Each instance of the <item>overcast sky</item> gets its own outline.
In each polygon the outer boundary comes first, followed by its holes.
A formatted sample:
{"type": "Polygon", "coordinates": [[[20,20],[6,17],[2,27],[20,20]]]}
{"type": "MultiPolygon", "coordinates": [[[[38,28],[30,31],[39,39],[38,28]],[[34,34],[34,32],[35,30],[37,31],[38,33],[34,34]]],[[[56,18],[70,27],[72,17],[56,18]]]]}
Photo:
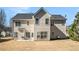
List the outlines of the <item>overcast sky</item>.
{"type": "MultiPolygon", "coordinates": [[[[64,16],[67,15],[67,16],[66,19],[67,17],[66,25],[68,25],[72,24],[73,21],[76,14],[79,10],[79,8],[77,7],[44,7],[44,8],[48,13],[53,15],[54,14],[58,14],[59,16],[59,14],[64,16]]],[[[39,10],[40,7],[2,7],[1,6],[2,10],[3,8],[6,14],[6,25],[9,26],[10,24],[10,19],[18,13],[34,13],[38,10],[39,10]]]]}

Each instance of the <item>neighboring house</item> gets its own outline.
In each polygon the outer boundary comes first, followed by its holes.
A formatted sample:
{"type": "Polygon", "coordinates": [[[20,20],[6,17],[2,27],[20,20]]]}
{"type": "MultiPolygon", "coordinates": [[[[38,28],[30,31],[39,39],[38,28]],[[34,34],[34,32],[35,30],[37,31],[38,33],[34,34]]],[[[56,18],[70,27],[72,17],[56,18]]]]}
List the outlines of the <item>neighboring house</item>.
{"type": "Polygon", "coordinates": [[[12,36],[12,31],[11,27],[5,27],[6,37],[8,37],[12,36]]]}
{"type": "Polygon", "coordinates": [[[66,21],[66,18],[60,15],[51,15],[44,10],[44,8],[40,8],[35,14],[31,13],[27,13],[23,14],[22,12],[20,15],[20,13],[16,15],[13,17],[12,18],[12,23],[11,21],[12,26],[11,24],[13,35],[13,37],[17,40],[47,40],[59,38],[66,38],[67,34],[66,33],[66,23],[65,25],[66,21]]]}
{"type": "Polygon", "coordinates": [[[12,36],[11,35],[12,32],[10,27],[5,27],[4,25],[0,25],[0,37],[12,36]]]}
{"type": "Polygon", "coordinates": [[[5,30],[5,26],[1,24],[0,25],[0,37],[4,37],[3,36],[5,37],[6,33],[5,30]]]}

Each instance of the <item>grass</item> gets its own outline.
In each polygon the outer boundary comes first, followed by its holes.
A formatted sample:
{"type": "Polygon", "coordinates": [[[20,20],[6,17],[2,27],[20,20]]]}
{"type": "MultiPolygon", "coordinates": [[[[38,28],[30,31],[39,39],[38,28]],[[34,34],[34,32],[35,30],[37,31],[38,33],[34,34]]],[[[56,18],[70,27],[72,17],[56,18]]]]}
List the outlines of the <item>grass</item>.
{"type": "Polygon", "coordinates": [[[79,51],[79,42],[70,40],[71,39],[65,40],[61,39],[63,40],[59,40],[47,41],[21,41],[9,40],[5,41],[5,40],[2,42],[0,42],[0,50],[3,51],[79,51]]]}

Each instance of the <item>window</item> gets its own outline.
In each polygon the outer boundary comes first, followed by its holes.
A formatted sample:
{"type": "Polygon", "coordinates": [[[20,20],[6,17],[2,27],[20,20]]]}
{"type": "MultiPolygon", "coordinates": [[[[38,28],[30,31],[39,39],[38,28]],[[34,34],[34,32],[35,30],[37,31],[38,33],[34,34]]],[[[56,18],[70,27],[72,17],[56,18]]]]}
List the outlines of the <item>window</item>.
{"type": "Polygon", "coordinates": [[[49,24],[49,20],[48,17],[45,21],[45,24],[49,24]]]}
{"type": "Polygon", "coordinates": [[[62,20],[62,26],[66,25],[65,24],[64,20],[63,22],[62,20]]]}
{"type": "Polygon", "coordinates": [[[14,37],[18,37],[18,32],[14,32],[14,37]]]}
{"type": "Polygon", "coordinates": [[[54,36],[54,32],[52,32],[52,36],[54,36]]]}
{"type": "Polygon", "coordinates": [[[33,38],[33,34],[32,32],[32,36],[33,38]]]}
{"type": "Polygon", "coordinates": [[[37,38],[40,38],[40,32],[37,32],[37,38]]]}
{"type": "Polygon", "coordinates": [[[42,38],[40,39],[47,38],[47,32],[37,32],[37,38],[42,38]]]}
{"type": "Polygon", "coordinates": [[[51,21],[51,26],[54,26],[54,21],[51,21]]]}
{"type": "Polygon", "coordinates": [[[21,22],[15,22],[16,27],[17,26],[21,26],[21,22]]]}
{"type": "Polygon", "coordinates": [[[66,24],[62,23],[62,27],[63,26],[66,24]]]}
{"type": "Polygon", "coordinates": [[[45,37],[44,36],[44,33],[42,31],[41,33],[41,38],[45,37]]]}
{"type": "Polygon", "coordinates": [[[41,38],[47,38],[47,32],[41,32],[41,38]]]}
{"type": "Polygon", "coordinates": [[[29,25],[29,21],[27,21],[27,25],[29,25]]]}
{"type": "Polygon", "coordinates": [[[63,27],[65,25],[65,21],[61,21],[63,27]]]}
{"type": "Polygon", "coordinates": [[[44,38],[47,38],[47,32],[44,33],[44,38]]]}
{"type": "Polygon", "coordinates": [[[36,18],[35,24],[39,24],[39,20],[40,19],[36,18]]]}
{"type": "Polygon", "coordinates": [[[30,32],[26,32],[26,37],[30,38],[30,32]]]}

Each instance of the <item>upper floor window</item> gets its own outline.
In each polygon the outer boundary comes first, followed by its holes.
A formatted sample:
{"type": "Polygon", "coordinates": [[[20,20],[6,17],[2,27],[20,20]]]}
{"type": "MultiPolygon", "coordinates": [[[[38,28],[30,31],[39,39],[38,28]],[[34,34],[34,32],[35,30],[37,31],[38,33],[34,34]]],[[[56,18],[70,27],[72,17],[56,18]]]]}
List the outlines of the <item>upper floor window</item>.
{"type": "Polygon", "coordinates": [[[21,26],[21,22],[15,22],[15,26],[21,26]]]}
{"type": "Polygon", "coordinates": [[[51,21],[51,26],[54,26],[54,21],[51,21]]]}
{"type": "Polygon", "coordinates": [[[27,25],[29,25],[29,21],[27,21],[27,25]]]}
{"type": "Polygon", "coordinates": [[[65,25],[65,21],[61,21],[62,26],[64,26],[65,25]]]}
{"type": "Polygon", "coordinates": [[[45,21],[45,24],[49,24],[49,20],[48,17],[45,21]]]}
{"type": "Polygon", "coordinates": [[[62,26],[65,26],[64,22],[63,24],[62,22],[62,26]]]}
{"type": "Polygon", "coordinates": [[[37,18],[36,17],[35,24],[39,24],[39,19],[37,18]]]}

